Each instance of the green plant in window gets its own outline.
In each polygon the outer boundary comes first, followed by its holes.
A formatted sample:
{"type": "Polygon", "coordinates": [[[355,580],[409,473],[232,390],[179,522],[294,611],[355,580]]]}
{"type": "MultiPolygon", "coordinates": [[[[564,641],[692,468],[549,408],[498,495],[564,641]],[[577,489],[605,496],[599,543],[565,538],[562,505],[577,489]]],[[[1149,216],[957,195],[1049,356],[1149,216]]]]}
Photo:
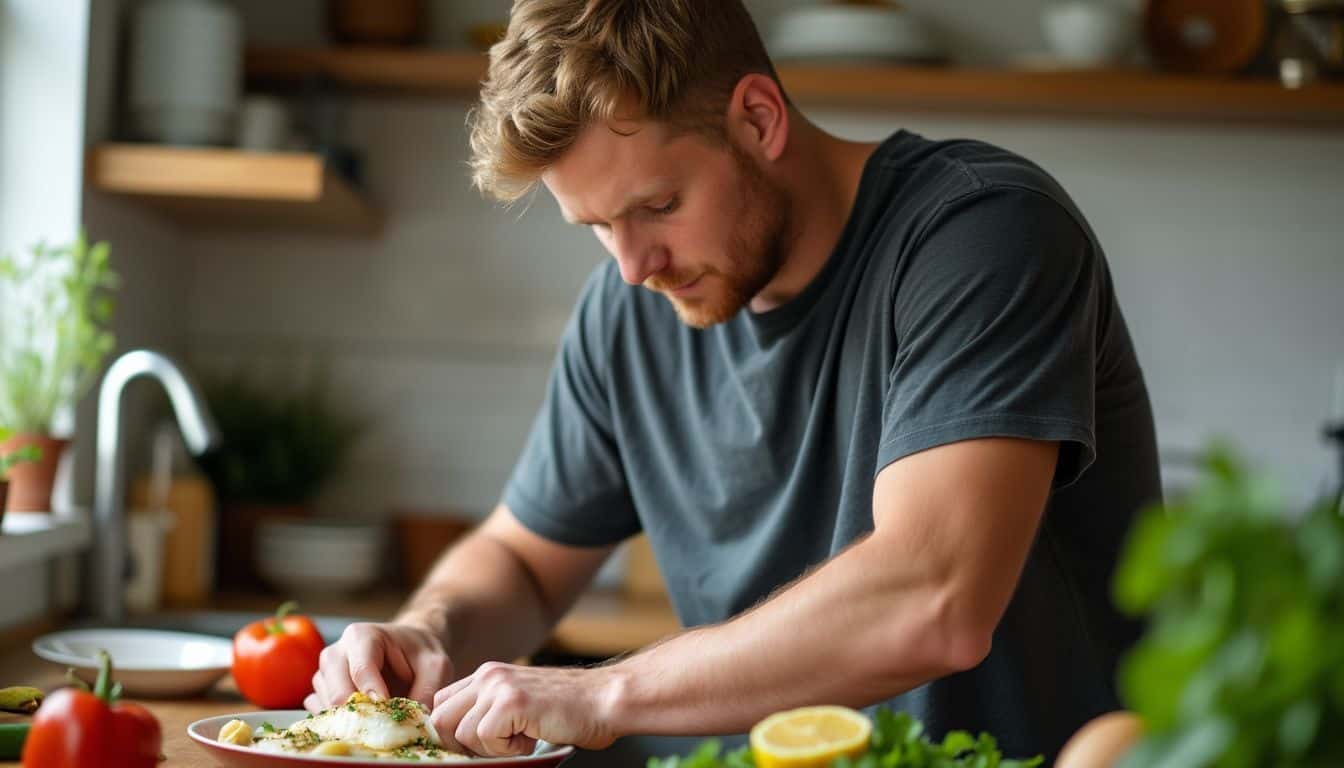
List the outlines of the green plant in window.
{"type": "Polygon", "coordinates": [[[0,316],[0,420],[16,433],[49,434],[56,411],[85,394],[100,373],[102,362],[116,344],[109,328],[114,307],[111,295],[119,282],[109,262],[110,246],[105,242],[90,244],[82,232],[73,243],[61,246],[35,245],[24,257],[0,257],[0,292],[6,306],[0,316]]]}

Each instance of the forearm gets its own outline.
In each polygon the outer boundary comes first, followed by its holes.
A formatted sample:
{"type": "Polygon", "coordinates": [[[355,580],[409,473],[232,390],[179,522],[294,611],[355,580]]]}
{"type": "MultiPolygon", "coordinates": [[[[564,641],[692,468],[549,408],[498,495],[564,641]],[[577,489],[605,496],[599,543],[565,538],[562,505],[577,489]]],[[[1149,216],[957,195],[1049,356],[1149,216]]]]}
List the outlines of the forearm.
{"type": "Polygon", "coordinates": [[[458,676],[468,675],[486,660],[510,661],[534,652],[546,637],[554,620],[548,613],[535,581],[526,567],[505,545],[478,529],[443,556],[393,621],[418,625],[430,630],[444,642],[458,676]]]}
{"type": "Polygon", "coordinates": [[[770,712],[820,702],[863,706],[893,696],[923,683],[977,663],[983,652],[976,634],[952,629],[962,625],[948,585],[939,575],[919,565],[919,558],[891,550],[890,543],[868,538],[746,614],[726,623],[686,632],[603,670],[608,679],[610,716],[618,733],[702,734],[744,731],[770,712]]]}

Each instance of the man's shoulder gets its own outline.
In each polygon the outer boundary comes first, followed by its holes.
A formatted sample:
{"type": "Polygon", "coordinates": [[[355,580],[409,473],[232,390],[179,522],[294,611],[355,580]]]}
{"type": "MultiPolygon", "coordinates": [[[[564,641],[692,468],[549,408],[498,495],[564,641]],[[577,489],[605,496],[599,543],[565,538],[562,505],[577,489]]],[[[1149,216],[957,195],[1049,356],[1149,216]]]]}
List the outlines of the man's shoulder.
{"type": "Polygon", "coordinates": [[[961,138],[933,140],[902,130],[882,143],[875,154],[874,160],[882,170],[902,181],[906,194],[922,194],[941,199],[951,199],[968,194],[1001,188],[1022,188],[1033,189],[1053,196],[1062,190],[1058,182],[1035,162],[1011,150],[980,140],[961,138]]]}
{"type": "MultiPolygon", "coordinates": [[[[1060,183],[1043,168],[1020,154],[984,141],[968,139],[932,140],[903,131],[884,142],[875,155],[881,182],[870,185],[871,197],[861,203],[879,212],[879,234],[888,235],[893,227],[909,234],[899,240],[907,246],[917,246],[932,229],[954,219],[963,224],[972,224],[981,218],[994,218],[995,209],[1003,209],[1002,201],[1009,198],[1034,200],[1032,209],[1049,213],[1048,219],[1069,219],[1087,229],[1082,215],[1060,183]]],[[[1015,222],[1016,226],[1029,228],[1049,222],[1035,216],[1015,222]]]]}

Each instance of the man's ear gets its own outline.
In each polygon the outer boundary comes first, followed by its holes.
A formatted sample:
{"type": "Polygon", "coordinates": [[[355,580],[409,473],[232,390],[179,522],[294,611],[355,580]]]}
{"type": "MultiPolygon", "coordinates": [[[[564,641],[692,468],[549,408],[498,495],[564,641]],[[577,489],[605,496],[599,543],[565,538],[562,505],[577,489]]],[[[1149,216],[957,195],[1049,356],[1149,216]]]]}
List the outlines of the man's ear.
{"type": "Polygon", "coordinates": [[[766,163],[774,162],[782,155],[787,145],[790,124],[788,104],[778,83],[767,75],[752,72],[739,80],[729,101],[726,118],[726,129],[730,139],[749,154],[766,163]]]}

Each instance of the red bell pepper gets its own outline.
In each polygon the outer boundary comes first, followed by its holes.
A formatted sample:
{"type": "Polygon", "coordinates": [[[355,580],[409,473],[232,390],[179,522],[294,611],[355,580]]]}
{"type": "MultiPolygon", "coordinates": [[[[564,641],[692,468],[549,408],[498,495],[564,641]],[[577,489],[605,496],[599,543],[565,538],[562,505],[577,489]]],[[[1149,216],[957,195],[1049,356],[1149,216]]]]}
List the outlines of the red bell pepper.
{"type": "Polygon", "coordinates": [[[325,642],[313,622],[305,616],[289,615],[298,605],[291,601],[281,605],[274,617],[256,621],[242,628],[233,639],[232,674],[239,690],[253,704],[266,709],[300,708],[306,696],[313,690],[312,679],[319,667],[319,661],[325,642]]]}
{"type": "Polygon", "coordinates": [[[104,651],[100,651],[100,671],[93,691],[64,688],[48,696],[36,713],[22,753],[22,768],[153,768],[160,759],[162,740],[160,724],[148,710],[135,703],[119,701],[121,686],[112,684],[111,657],[104,651]]]}

